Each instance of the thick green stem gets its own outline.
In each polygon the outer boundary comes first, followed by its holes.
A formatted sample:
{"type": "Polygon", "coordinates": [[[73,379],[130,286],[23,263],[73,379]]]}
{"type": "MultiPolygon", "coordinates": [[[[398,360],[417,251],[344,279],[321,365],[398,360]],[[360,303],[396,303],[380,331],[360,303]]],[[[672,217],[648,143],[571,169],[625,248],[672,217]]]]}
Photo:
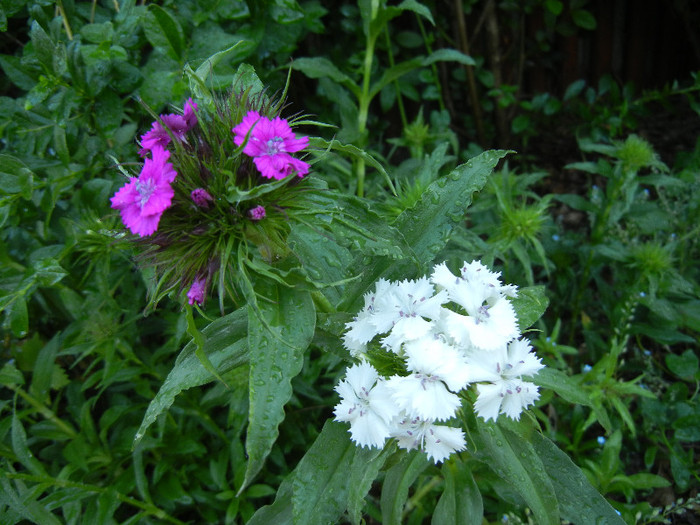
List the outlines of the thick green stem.
{"type": "Polygon", "coordinates": [[[327,298],[319,291],[315,291],[311,293],[312,298],[317,310],[326,313],[332,313],[336,312],[336,310],[327,298]]]}
{"type": "MultiPolygon", "coordinates": [[[[370,93],[370,78],[373,59],[376,36],[368,35],[365,53],[363,72],[363,77],[362,90],[359,102],[358,121],[358,131],[362,141],[364,142],[364,135],[367,125],[369,106],[371,100],[370,93]]],[[[358,159],[355,167],[357,186],[357,195],[362,198],[364,194],[365,164],[364,159],[358,159]]],[[[358,144],[362,147],[366,144],[358,144]]]]}

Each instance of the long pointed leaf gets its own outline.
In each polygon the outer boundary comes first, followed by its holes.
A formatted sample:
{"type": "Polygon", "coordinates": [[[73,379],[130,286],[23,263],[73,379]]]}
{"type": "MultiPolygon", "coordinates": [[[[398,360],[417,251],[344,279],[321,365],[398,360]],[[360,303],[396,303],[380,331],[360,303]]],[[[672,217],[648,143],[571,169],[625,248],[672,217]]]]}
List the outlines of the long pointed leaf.
{"type": "Polygon", "coordinates": [[[293,505],[294,523],[308,525],[338,523],[347,506],[349,487],[348,479],[358,448],[349,438],[346,426],[329,420],[312,446],[300,462],[293,475],[293,505]]]}
{"type": "Polygon", "coordinates": [[[432,525],[481,525],[483,518],[483,504],[480,491],[468,467],[458,460],[446,462],[441,469],[445,480],[445,488],[437,504],[431,521],[432,525]]]}
{"type": "Polygon", "coordinates": [[[313,337],[316,317],[313,302],[309,292],[285,287],[273,282],[260,280],[255,287],[255,291],[267,300],[258,301],[257,313],[251,304],[248,308],[248,342],[250,358],[249,398],[250,402],[246,447],[248,461],[245,477],[239,492],[243,490],[259,472],[279,433],[278,426],[284,418],[284,406],[292,395],[291,381],[302,369],[305,351],[313,337]]]}
{"type": "MultiPolygon", "coordinates": [[[[205,384],[214,380],[214,376],[203,366],[196,354],[197,346],[192,340],[185,347],[179,355],[173,368],[148,408],[134,440],[134,447],[142,439],[146,431],[156,418],[170,407],[179,393],[187,389],[205,384]]],[[[201,331],[207,338],[204,349],[211,363],[220,374],[224,374],[236,367],[246,363],[248,359],[246,334],[247,322],[245,309],[241,309],[216,320],[201,331]]]]}
{"type": "Polygon", "coordinates": [[[550,440],[535,431],[531,438],[532,445],[553,485],[559,504],[562,518],[570,521],[579,525],[623,525],[625,522],[605,499],[589,482],[584,474],[563,451],[562,451],[550,440]]]}
{"type": "Polygon", "coordinates": [[[560,524],[559,509],[553,486],[541,462],[530,443],[522,436],[503,427],[499,424],[485,423],[477,418],[477,428],[473,435],[479,455],[498,475],[506,481],[521,495],[532,511],[538,524],[545,525],[556,525],[560,524]]]}
{"type": "MultiPolygon", "coordinates": [[[[446,244],[454,228],[462,222],[472,199],[473,193],[482,189],[497,163],[510,152],[503,150],[489,150],[456,167],[452,172],[429,185],[416,205],[400,214],[393,226],[402,233],[407,243],[412,249],[416,259],[420,265],[427,265],[446,244]]],[[[392,261],[376,259],[369,265],[363,264],[369,268],[362,277],[348,292],[342,308],[352,311],[358,308],[361,296],[381,277],[388,278],[407,278],[406,272],[415,267],[414,260],[392,261]]]]}
{"type": "Polygon", "coordinates": [[[387,472],[382,490],[380,503],[381,507],[383,523],[386,525],[400,525],[402,522],[403,509],[408,496],[409,489],[419,475],[428,466],[428,461],[425,454],[415,450],[403,455],[402,459],[387,472]]]}

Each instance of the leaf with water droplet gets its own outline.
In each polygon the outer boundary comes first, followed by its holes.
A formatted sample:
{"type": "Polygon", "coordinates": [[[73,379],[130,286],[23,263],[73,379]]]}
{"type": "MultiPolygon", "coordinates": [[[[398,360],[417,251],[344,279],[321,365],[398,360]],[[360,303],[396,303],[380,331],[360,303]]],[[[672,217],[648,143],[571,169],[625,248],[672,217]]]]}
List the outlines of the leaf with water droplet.
{"type": "MultiPolygon", "coordinates": [[[[203,349],[212,365],[221,376],[236,367],[246,363],[248,359],[246,335],[247,321],[247,313],[245,307],[216,320],[202,330],[202,334],[206,337],[203,349]]],[[[197,345],[192,341],[186,345],[178,356],[170,373],[154,398],[149,405],[140,427],[135,437],[133,446],[135,447],[142,438],[149,426],[154,422],[156,418],[170,407],[179,393],[187,389],[209,383],[215,379],[211,372],[204,367],[196,354],[197,345]]]]}
{"type": "Polygon", "coordinates": [[[549,477],[543,473],[541,462],[528,439],[523,438],[528,432],[537,433],[531,429],[526,430],[520,427],[527,427],[525,422],[513,422],[502,416],[497,423],[486,423],[478,417],[476,431],[472,435],[475,441],[476,456],[496,471],[502,471],[498,474],[521,495],[532,511],[538,524],[555,525],[560,524],[559,509],[555,492],[549,477]],[[520,433],[513,431],[512,427],[520,429],[520,433]]]}
{"type": "Polygon", "coordinates": [[[607,525],[624,525],[624,521],[615,510],[596,489],[592,486],[580,468],[575,465],[572,460],[549,439],[536,432],[531,436],[531,442],[534,450],[541,460],[548,477],[552,480],[561,511],[561,517],[574,523],[585,525],[603,523],[607,525]]]}
{"type": "Polygon", "coordinates": [[[442,472],[445,483],[445,488],[437,504],[431,521],[431,525],[481,525],[483,518],[483,504],[480,491],[467,465],[461,462],[458,455],[442,465],[442,472]]]}
{"type": "Polygon", "coordinates": [[[248,342],[250,358],[250,384],[257,387],[249,391],[249,419],[246,441],[248,460],[244,480],[238,494],[248,485],[261,469],[279,433],[278,426],[284,418],[284,406],[292,395],[291,380],[302,370],[304,353],[314,335],[316,316],[313,302],[308,291],[285,287],[276,282],[260,278],[255,284],[255,293],[266,300],[257,302],[257,312],[252,305],[248,305],[248,342]]]}

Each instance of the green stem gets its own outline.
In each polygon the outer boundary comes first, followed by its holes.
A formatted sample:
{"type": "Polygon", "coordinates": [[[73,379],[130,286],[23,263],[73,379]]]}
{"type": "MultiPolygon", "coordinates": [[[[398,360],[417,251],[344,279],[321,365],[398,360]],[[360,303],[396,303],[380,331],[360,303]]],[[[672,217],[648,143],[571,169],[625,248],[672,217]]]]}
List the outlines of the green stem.
{"type": "Polygon", "coordinates": [[[11,385],[7,386],[16,393],[36,409],[42,416],[51,421],[71,438],[75,438],[79,435],[71,426],[64,422],[49,408],[39,400],[21,388],[11,385]]]}
{"type": "Polygon", "coordinates": [[[429,492],[443,481],[441,476],[435,476],[429,480],[429,481],[419,488],[413,496],[409,500],[406,504],[403,514],[404,517],[408,516],[411,511],[416,507],[422,498],[426,496],[429,492]]]}
{"type": "MultiPolygon", "coordinates": [[[[399,85],[397,79],[393,83],[396,94],[397,103],[403,128],[404,130],[408,125],[408,123],[404,107],[401,93],[399,85]]],[[[395,62],[391,46],[391,43],[388,26],[386,26],[384,31],[386,43],[389,62],[390,67],[394,67],[395,62]]]]}
{"type": "Polygon", "coordinates": [[[327,298],[319,291],[315,291],[311,293],[312,298],[317,310],[326,313],[332,313],[336,312],[336,310],[327,298]]]}
{"type": "MultiPolygon", "coordinates": [[[[366,130],[367,121],[368,117],[369,105],[371,98],[369,93],[370,89],[370,77],[376,40],[376,36],[368,34],[365,53],[363,72],[362,92],[359,100],[358,123],[358,131],[362,141],[364,142],[363,136],[366,130]]],[[[358,159],[356,165],[357,193],[358,197],[363,197],[364,193],[365,165],[364,159],[358,159]]],[[[359,145],[364,147],[364,144],[359,145]]]]}
{"type": "MultiPolygon", "coordinates": [[[[438,99],[439,106],[441,111],[444,111],[446,109],[443,100],[442,91],[442,87],[440,82],[436,64],[431,64],[431,69],[433,73],[434,82],[438,91],[440,95],[438,99]]],[[[416,12],[415,17],[417,21],[421,35],[424,41],[426,49],[430,56],[433,52],[432,47],[429,42],[421,17],[416,12]]]]}
{"type": "Polygon", "coordinates": [[[73,34],[65,12],[62,1],[61,0],[57,0],[57,7],[60,15],[69,40],[73,40],[73,34]]]}

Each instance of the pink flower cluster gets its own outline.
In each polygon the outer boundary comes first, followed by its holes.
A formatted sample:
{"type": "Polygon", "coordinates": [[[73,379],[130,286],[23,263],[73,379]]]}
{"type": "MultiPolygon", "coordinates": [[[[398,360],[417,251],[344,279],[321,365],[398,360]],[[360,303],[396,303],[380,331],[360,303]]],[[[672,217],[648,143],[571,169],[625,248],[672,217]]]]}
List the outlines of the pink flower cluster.
{"type": "Polygon", "coordinates": [[[142,237],[153,234],[157,229],[162,214],[171,204],[174,192],[171,185],[178,174],[169,160],[170,152],[165,149],[171,141],[171,133],[178,141],[185,141],[185,134],[197,124],[196,110],[198,105],[190,98],[185,104],[182,115],[170,114],[160,116],[162,122],[154,121],[151,130],[141,137],[141,155],[145,157],[150,153],[151,158],[145,158],[142,170],[138,177],[134,177],[111,198],[112,208],[119,210],[124,224],[133,233],[142,237]]]}
{"type": "Polygon", "coordinates": [[[309,164],[293,157],[289,154],[303,150],[308,144],[308,137],[296,138],[287,120],[278,117],[271,119],[261,115],[256,111],[251,111],[246,114],[241,123],[232,129],[235,144],[239,146],[245,144],[243,151],[246,155],[253,157],[253,161],[263,177],[271,179],[282,180],[294,172],[301,178],[309,172],[309,164]]]}

